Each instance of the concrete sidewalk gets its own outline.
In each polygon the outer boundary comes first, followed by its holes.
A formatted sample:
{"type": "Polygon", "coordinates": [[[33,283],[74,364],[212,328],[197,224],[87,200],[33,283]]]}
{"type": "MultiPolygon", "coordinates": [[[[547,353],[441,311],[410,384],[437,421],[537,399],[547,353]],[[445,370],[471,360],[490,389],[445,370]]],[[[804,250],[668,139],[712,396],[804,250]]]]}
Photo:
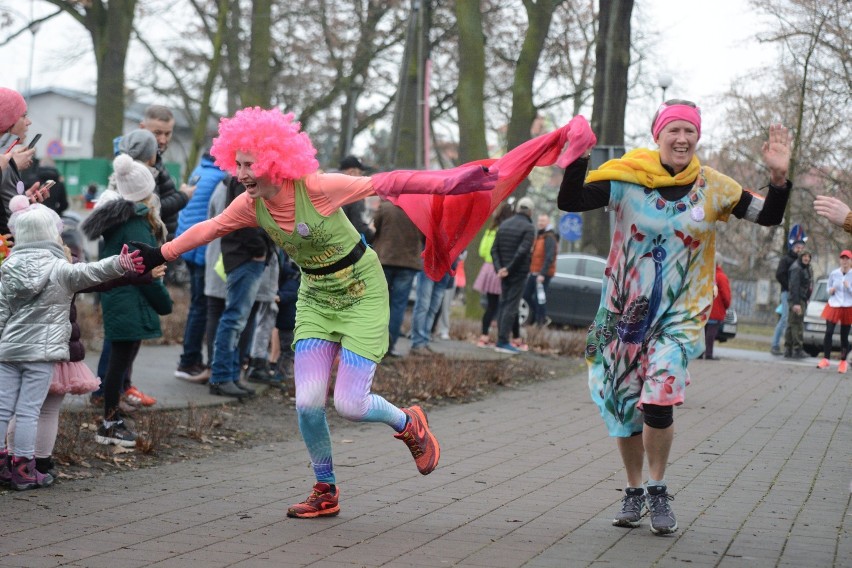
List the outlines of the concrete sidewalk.
{"type": "Polygon", "coordinates": [[[0,494],[0,565],[7,567],[273,567],[414,566],[539,567],[608,566],[841,567],[852,563],[850,492],[852,441],[852,376],[818,370],[812,365],[734,359],[735,353],[721,353],[722,361],[695,361],[686,404],[676,412],[677,435],[668,476],[681,531],[665,538],[651,535],[646,517],[640,529],[610,527],[625,482],[620,460],[588,395],[585,374],[503,390],[483,401],[431,409],[429,419],[442,445],[441,465],[430,476],[419,476],[407,450],[383,425],[354,424],[332,431],[342,508],[339,517],[311,520],[287,519],[286,507],[305,498],[313,482],[305,448],[300,440],[102,478],[61,483],[51,489],[0,494]]]}

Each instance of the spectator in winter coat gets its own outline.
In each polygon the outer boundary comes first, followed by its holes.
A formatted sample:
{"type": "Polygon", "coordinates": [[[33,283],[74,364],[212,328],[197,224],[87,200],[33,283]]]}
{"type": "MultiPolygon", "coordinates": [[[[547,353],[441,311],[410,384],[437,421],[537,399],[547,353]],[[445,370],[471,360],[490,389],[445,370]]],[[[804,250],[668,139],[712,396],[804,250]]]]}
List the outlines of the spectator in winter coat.
{"type": "Polygon", "coordinates": [[[556,269],[557,241],[549,215],[542,214],[538,216],[537,227],[538,231],[533,246],[529,277],[527,281],[524,296],[530,308],[530,318],[528,323],[540,326],[546,325],[546,302],[539,303],[537,289],[539,284],[542,285],[545,295],[556,269]]]}
{"type": "Polygon", "coordinates": [[[798,359],[807,357],[803,350],[804,317],[812,291],[813,277],[811,265],[811,253],[803,249],[800,254],[798,260],[791,265],[789,276],[789,304],[790,308],[789,321],[785,337],[785,349],[784,356],[798,359]]]}
{"type": "Polygon", "coordinates": [[[781,311],[780,318],[776,325],[772,340],[771,351],[772,355],[781,355],[782,353],[780,346],[781,339],[788,326],[789,310],[789,275],[790,267],[795,263],[805,246],[805,241],[799,240],[793,243],[787,254],[780,259],[776,269],[776,279],[781,287],[781,311]]]}
{"type": "MultiPolygon", "coordinates": [[[[184,333],[183,349],[175,375],[177,378],[198,382],[209,377],[209,368],[204,363],[202,348],[206,328],[207,312],[207,302],[204,291],[205,287],[205,246],[200,246],[181,255],[190,276],[190,301],[184,333]]],[[[176,235],[180,235],[194,225],[207,219],[207,212],[211,196],[218,185],[227,175],[214,164],[213,156],[205,153],[190,177],[190,183],[194,188],[192,197],[179,213],[176,235]]],[[[212,357],[212,352],[208,352],[208,362],[212,357]]]]}
{"type": "Polygon", "coordinates": [[[157,143],[157,150],[155,162],[153,166],[156,171],[155,178],[156,188],[155,192],[160,200],[160,215],[167,229],[167,240],[173,239],[177,227],[179,211],[184,208],[193,194],[194,187],[183,183],[178,191],[173,180],[164,163],[163,155],[167,149],[172,137],[175,123],[174,115],[167,107],[160,105],[151,105],[146,109],[143,119],[140,123],[140,128],[151,132],[155,136],[157,143]]]}
{"type": "Polygon", "coordinates": [[[382,200],[374,218],[375,232],[372,245],[378,256],[387,281],[390,302],[389,337],[388,355],[397,356],[395,346],[400,334],[404,316],[414,279],[422,269],[422,234],[408,217],[403,210],[389,201],[382,200]]]}
{"type": "Polygon", "coordinates": [[[534,204],[529,197],[519,199],[516,208],[516,214],[505,221],[499,227],[491,252],[495,271],[502,280],[499,306],[498,339],[494,350],[506,353],[519,353],[519,349],[510,343],[510,334],[515,321],[517,321],[520,301],[530,269],[532,247],[534,239],[534,228],[531,220],[534,204]]]}
{"type": "MultiPolygon", "coordinates": [[[[119,397],[125,370],[133,364],[142,340],[156,338],[162,335],[159,316],[171,313],[172,301],[162,281],[158,279],[147,285],[139,286],[123,286],[103,293],[101,297],[105,338],[111,341],[111,352],[106,372],[102,378],[104,393],[104,420],[96,435],[97,443],[134,447],[138,435],[127,427],[119,410],[119,397]]],[[[159,201],[154,192],[154,179],[149,169],[125,155],[119,155],[114,161],[117,187],[121,198],[110,201],[94,210],[82,225],[83,232],[91,239],[104,238],[103,255],[111,255],[120,251],[124,243],[134,240],[155,246],[164,242],[166,230],[158,215],[159,201]]]]}
{"type": "Polygon", "coordinates": [[[713,354],[713,347],[716,337],[721,326],[724,321],[727,310],[730,307],[732,299],[729,281],[722,269],[721,262],[717,254],[715,274],[715,290],[714,298],[708,320],[705,326],[705,352],[700,358],[711,360],[718,359],[713,354]]]}

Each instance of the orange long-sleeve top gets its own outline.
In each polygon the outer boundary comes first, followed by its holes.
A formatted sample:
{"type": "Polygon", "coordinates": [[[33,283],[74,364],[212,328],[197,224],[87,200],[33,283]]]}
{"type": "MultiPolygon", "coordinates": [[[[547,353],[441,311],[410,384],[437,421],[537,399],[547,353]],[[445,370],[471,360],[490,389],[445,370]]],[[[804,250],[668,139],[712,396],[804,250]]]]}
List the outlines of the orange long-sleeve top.
{"type": "MultiPolygon", "coordinates": [[[[185,252],[241,228],[258,227],[254,202],[246,192],[236,197],[233,201],[220,215],[195,225],[179,236],[162,246],[161,252],[166,260],[172,261],[185,252]]],[[[344,205],[358,201],[376,193],[371,178],[336,174],[314,173],[305,177],[304,181],[310,201],[320,214],[327,217],[344,205]]],[[[264,199],[266,207],[280,228],[291,233],[295,227],[295,185],[293,180],[285,180],[279,192],[270,199],[264,199]]]]}

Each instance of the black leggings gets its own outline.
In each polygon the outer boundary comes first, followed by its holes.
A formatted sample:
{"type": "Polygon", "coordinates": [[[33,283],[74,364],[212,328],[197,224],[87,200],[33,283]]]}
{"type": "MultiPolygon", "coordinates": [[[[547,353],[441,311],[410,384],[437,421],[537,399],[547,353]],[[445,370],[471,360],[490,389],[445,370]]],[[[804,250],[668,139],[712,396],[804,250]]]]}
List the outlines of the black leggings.
{"type": "Polygon", "coordinates": [[[106,374],[103,380],[104,400],[104,418],[111,421],[116,419],[125,371],[131,368],[140,348],[141,341],[113,341],[106,374]]]}
{"type": "MultiPolygon", "coordinates": [[[[840,327],[841,353],[841,359],[845,360],[849,352],[849,335],[852,325],[846,324],[841,324],[840,327]]],[[[832,338],[837,324],[834,322],[826,321],[826,332],[824,338],[824,357],[829,359],[832,347],[832,338]]]]}
{"type": "Polygon", "coordinates": [[[499,304],[499,294],[495,294],[487,293],[487,306],[482,319],[482,335],[488,335],[490,327],[497,313],[499,304]]]}

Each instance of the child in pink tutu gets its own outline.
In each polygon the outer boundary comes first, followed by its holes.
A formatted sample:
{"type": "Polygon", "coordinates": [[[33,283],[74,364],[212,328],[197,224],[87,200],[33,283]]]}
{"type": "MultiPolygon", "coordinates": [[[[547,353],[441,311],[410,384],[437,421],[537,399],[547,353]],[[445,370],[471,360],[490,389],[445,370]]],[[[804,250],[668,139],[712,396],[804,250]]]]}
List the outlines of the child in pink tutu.
{"type": "Polygon", "coordinates": [[[52,475],[39,473],[35,467],[34,450],[38,418],[49,390],[55,363],[69,359],[70,317],[71,301],[75,292],[119,277],[129,272],[144,272],[136,253],[129,253],[125,247],[121,254],[93,263],[71,264],[66,257],[60,236],[63,223],[55,212],[40,204],[29,205],[27,197],[20,195],[11,199],[9,227],[16,241],[13,251],[0,268],[2,283],[0,290],[0,431],[5,433],[12,416],[16,416],[17,430],[11,453],[6,448],[5,436],[0,441],[0,482],[8,483],[16,490],[34,489],[51,485],[52,475]]]}

